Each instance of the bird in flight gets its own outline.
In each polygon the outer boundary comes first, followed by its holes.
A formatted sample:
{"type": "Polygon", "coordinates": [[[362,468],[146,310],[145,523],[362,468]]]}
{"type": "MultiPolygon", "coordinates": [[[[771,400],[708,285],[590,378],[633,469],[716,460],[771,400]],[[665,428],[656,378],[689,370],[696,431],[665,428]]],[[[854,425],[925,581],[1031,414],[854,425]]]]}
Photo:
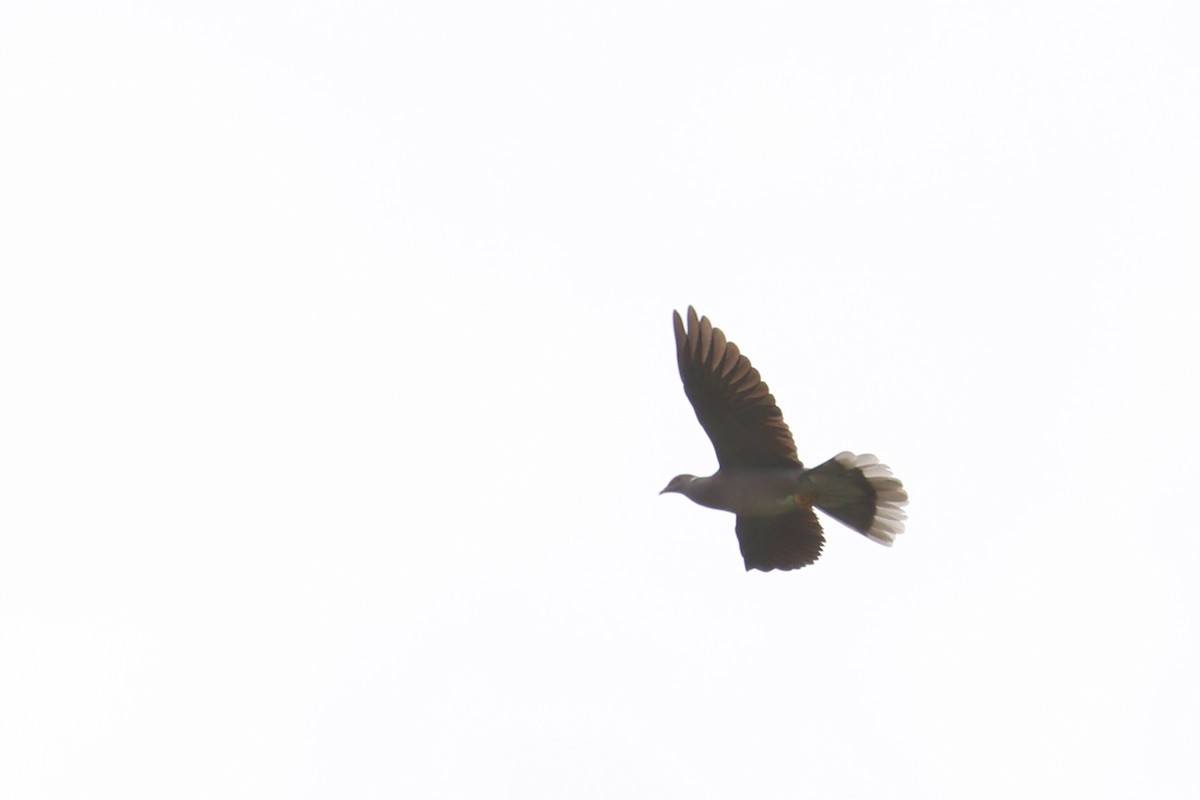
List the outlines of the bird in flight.
{"type": "Polygon", "coordinates": [[[736,513],[736,531],[746,570],[794,570],[818,560],[825,540],[814,507],[881,545],[891,546],[896,536],[903,532],[907,495],[901,483],[874,455],[843,452],[811,470],[799,461],[791,433],[768,387],[746,356],[704,317],[689,306],[686,330],[681,315],[674,311],[674,328],[679,369],[686,395],[715,450],[720,468],[712,476],[677,475],[660,493],[680,493],[699,505],[736,513]]]}

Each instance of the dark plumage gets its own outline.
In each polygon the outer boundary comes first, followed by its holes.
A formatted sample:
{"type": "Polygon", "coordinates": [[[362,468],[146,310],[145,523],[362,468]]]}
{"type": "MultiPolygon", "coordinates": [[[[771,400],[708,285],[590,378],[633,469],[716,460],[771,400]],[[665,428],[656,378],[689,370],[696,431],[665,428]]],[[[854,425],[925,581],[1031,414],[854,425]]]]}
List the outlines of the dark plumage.
{"type": "Polygon", "coordinates": [[[710,477],[679,475],[662,491],[681,493],[701,505],[737,513],[736,530],[746,570],[790,570],[810,564],[819,558],[824,541],[820,523],[812,509],[817,508],[877,542],[889,546],[902,530],[907,496],[899,480],[873,456],[844,452],[811,470],[800,462],[790,430],[764,381],[735,345],[689,306],[687,327],[677,311],[673,316],[679,369],[685,392],[716,451],[720,469],[710,477]]]}

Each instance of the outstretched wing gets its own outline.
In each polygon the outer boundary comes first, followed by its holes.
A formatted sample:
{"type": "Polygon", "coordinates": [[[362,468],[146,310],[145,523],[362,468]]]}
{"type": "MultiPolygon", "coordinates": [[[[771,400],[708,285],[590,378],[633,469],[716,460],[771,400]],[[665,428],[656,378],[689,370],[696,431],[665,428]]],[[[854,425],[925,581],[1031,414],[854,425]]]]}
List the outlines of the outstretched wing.
{"type": "Polygon", "coordinates": [[[820,523],[813,511],[807,508],[788,514],[769,517],[737,517],[736,530],[746,570],[758,569],[764,571],[798,569],[814,562],[819,558],[824,541],[820,523]]]}
{"type": "Polygon", "coordinates": [[[698,318],[694,308],[689,307],[687,330],[679,313],[674,311],[674,325],[679,368],[685,391],[700,422],[713,444],[721,469],[794,467],[801,466],[790,431],[766,384],[745,356],[705,317],[698,318]]]}

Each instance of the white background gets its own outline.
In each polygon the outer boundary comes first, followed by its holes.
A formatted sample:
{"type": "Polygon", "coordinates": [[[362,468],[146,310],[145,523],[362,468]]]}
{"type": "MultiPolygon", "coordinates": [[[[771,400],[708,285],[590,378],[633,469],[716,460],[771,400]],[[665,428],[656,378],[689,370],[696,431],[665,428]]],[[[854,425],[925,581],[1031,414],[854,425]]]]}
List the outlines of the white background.
{"type": "Polygon", "coordinates": [[[1196,516],[1200,337],[1200,11],[1186,2],[405,2],[9,3],[0,16],[0,792],[5,798],[1058,798],[1197,797],[1200,736],[1200,525],[1196,516]],[[730,517],[657,492],[675,474],[716,468],[676,374],[669,312],[694,302],[764,372],[810,465],[845,449],[880,454],[912,494],[908,532],[888,551],[830,521],[825,556],[799,573],[744,573],[730,517]]]}

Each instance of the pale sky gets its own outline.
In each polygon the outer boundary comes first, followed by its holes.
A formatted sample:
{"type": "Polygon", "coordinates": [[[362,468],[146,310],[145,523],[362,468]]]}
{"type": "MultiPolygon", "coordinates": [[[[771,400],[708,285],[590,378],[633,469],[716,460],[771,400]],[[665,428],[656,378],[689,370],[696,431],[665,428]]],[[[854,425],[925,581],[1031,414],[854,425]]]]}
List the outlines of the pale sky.
{"type": "Polygon", "coordinates": [[[13,3],[0,14],[0,756],[0,796],[23,800],[205,798],[1191,798],[1200,796],[1200,526],[1196,512],[1200,393],[1200,9],[1185,2],[379,2],[13,3]],[[709,474],[716,461],[679,385],[669,315],[694,303],[763,372],[809,465],[845,450],[878,453],[911,493],[907,532],[888,550],[829,520],[824,557],[797,573],[745,573],[729,515],[657,493],[675,473],[709,474]]]}

